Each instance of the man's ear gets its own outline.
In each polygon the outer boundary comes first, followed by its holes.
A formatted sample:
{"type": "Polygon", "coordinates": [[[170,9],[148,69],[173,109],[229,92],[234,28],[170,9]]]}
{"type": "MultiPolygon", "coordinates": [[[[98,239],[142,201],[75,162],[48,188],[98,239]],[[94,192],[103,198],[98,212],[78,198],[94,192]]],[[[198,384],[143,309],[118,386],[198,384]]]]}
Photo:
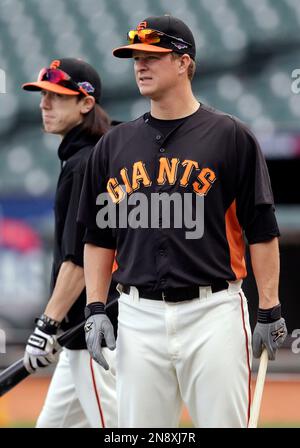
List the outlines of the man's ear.
{"type": "Polygon", "coordinates": [[[179,60],[180,61],[179,70],[182,74],[183,73],[188,70],[188,68],[190,64],[191,59],[189,55],[188,54],[184,54],[179,60]]]}
{"type": "Polygon", "coordinates": [[[85,97],[81,99],[81,106],[80,111],[82,114],[86,114],[92,110],[94,108],[95,104],[95,98],[92,96],[85,96],[85,97]]]}

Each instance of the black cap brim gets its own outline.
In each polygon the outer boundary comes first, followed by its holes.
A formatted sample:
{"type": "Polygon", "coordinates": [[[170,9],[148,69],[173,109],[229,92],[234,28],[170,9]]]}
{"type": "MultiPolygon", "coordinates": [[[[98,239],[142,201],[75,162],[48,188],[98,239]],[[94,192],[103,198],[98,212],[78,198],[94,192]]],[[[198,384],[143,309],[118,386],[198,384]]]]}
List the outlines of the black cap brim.
{"type": "Polygon", "coordinates": [[[113,50],[113,54],[115,57],[122,58],[132,58],[133,55],[133,51],[154,52],[157,53],[169,53],[174,51],[172,50],[167,48],[159,47],[155,45],[146,44],[140,43],[135,43],[133,44],[128,45],[120,47],[119,47],[113,50]]]}

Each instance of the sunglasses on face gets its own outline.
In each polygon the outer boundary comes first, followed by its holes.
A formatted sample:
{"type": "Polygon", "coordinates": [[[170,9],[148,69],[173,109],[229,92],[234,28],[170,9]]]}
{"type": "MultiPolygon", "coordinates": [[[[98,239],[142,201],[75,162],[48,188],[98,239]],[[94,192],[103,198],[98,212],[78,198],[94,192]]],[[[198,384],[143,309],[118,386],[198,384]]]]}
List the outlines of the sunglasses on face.
{"type": "Polygon", "coordinates": [[[156,44],[160,42],[169,41],[173,39],[186,45],[190,47],[193,45],[185,41],[180,38],[169,35],[157,30],[149,29],[143,29],[141,30],[130,30],[127,35],[127,37],[129,44],[140,42],[146,44],[156,44]]]}
{"type": "Polygon", "coordinates": [[[86,96],[89,96],[89,94],[84,88],[79,85],[74,81],[72,79],[68,74],[63,71],[58,69],[44,68],[40,71],[38,78],[38,82],[42,81],[46,81],[50,82],[54,84],[60,85],[64,87],[69,88],[72,90],[80,92],[86,96]]]}

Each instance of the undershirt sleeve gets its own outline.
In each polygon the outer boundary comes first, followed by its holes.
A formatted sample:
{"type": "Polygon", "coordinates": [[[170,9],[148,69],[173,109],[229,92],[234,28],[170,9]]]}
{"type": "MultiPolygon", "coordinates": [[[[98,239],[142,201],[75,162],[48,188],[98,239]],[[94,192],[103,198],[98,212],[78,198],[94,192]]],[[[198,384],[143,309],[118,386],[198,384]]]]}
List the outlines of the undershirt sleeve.
{"type": "Polygon", "coordinates": [[[101,228],[97,225],[97,215],[103,206],[97,205],[97,197],[102,193],[107,193],[106,187],[105,162],[103,147],[103,136],[93,150],[87,164],[84,177],[83,186],[80,199],[77,221],[85,227],[85,234],[83,240],[84,243],[88,243],[96,245],[100,247],[115,249],[116,243],[115,236],[109,227],[101,228]]]}
{"type": "Polygon", "coordinates": [[[249,244],[254,244],[268,241],[276,237],[280,237],[280,233],[276,219],[274,206],[270,205],[264,205],[256,207],[253,219],[249,224],[245,230],[245,233],[249,244]]]}
{"type": "Polygon", "coordinates": [[[72,187],[67,210],[65,223],[62,238],[62,257],[63,261],[70,260],[76,265],[83,266],[83,238],[85,229],[81,224],[76,222],[76,219],[80,197],[83,178],[83,175],[78,172],[75,172],[72,181],[72,187]]]}
{"type": "Polygon", "coordinates": [[[268,171],[266,163],[259,144],[254,136],[249,129],[241,123],[236,122],[236,141],[237,161],[238,165],[237,170],[238,174],[237,179],[237,195],[236,199],[237,209],[237,216],[241,225],[250,244],[265,241],[280,235],[274,211],[274,200],[268,171]]]}

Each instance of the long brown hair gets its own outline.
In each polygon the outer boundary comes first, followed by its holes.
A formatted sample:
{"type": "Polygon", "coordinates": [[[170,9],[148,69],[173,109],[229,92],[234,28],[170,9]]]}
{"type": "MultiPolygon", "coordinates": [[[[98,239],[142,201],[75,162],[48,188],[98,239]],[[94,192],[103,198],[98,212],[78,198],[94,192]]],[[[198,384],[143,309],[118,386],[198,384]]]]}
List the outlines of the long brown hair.
{"type": "MultiPolygon", "coordinates": [[[[84,114],[84,118],[82,124],[82,128],[87,134],[91,136],[100,138],[103,134],[109,130],[111,126],[111,120],[109,116],[99,104],[95,103],[95,106],[88,113],[84,114]]],[[[84,96],[78,95],[78,102],[84,96]]]]}

